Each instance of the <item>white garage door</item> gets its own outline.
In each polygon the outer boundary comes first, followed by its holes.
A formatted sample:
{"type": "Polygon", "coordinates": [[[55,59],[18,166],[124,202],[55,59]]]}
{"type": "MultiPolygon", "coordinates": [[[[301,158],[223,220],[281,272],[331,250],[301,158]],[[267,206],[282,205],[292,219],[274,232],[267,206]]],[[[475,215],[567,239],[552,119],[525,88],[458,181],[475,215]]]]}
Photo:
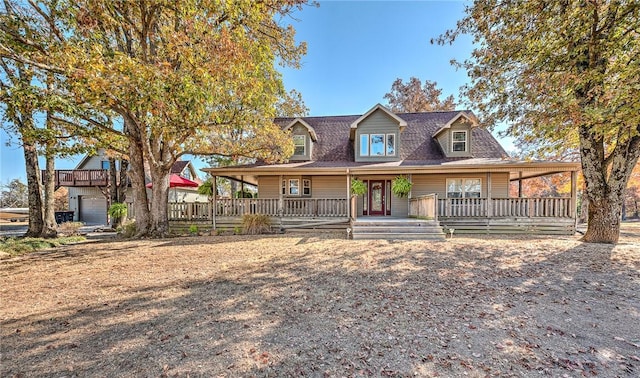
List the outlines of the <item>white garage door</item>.
{"type": "Polygon", "coordinates": [[[105,198],[80,196],[79,201],[79,220],[88,225],[107,225],[107,213],[106,202],[105,198]]]}

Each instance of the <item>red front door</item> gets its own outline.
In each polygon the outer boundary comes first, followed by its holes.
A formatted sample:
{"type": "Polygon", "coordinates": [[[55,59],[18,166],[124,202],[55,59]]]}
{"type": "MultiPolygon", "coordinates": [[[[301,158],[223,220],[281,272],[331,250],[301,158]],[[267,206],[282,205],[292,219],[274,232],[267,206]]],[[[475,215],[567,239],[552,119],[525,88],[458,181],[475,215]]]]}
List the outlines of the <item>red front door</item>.
{"type": "Polygon", "coordinates": [[[369,181],[369,215],[375,216],[376,215],[385,215],[386,211],[385,202],[385,181],[369,181]]]}

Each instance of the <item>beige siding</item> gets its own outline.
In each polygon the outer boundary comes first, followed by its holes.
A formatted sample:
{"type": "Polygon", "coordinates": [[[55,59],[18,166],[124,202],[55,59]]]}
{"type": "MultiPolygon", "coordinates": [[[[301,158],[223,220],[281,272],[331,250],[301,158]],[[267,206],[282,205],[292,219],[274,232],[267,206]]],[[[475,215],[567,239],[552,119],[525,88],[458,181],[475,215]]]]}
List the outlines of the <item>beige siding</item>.
{"type": "Polygon", "coordinates": [[[262,176],[258,178],[258,198],[279,198],[280,189],[279,176],[262,176]]]}
{"type": "Polygon", "coordinates": [[[408,198],[398,198],[392,194],[391,202],[391,216],[398,217],[408,217],[408,198]]]}
{"type": "MultiPolygon", "coordinates": [[[[283,175],[283,179],[296,178],[298,179],[307,178],[311,179],[311,198],[330,198],[335,199],[346,198],[347,194],[347,183],[346,176],[301,176],[283,175]]],[[[259,198],[279,198],[281,187],[279,176],[263,176],[258,178],[258,188],[259,198]]]]}
{"type": "MultiPolygon", "coordinates": [[[[482,189],[481,197],[486,197],[487,193],[487,173],[481,174],[444,174],[422,175],[412,175],[412,181],[414,184],[412,188],[412,195],[417,196],[435,193],[441,198],[446,198],[446,179],[451,178],[477,178],[481,179],[482,189]]],[[[492,173],[491,178],[492,198],[508,198],[509,177],[508,173],[492,173]]]]}
{"type": "Polygon", "coordinates": [[[395,161],[399,160],[399,152],[401,148],[399,134],[399,125],[397,121],[381,110],[377,110],[370,115],[358,125],[355,138],[355,160],[360,162],[369,161],[374,162],[391,161],[395,161]],[[367,156],[360,156],[360,134],[395,134],[395,146],[396,156],[385,156],[375,157],[367,156]]]}
{"type": "Polygon", "coordinates": [[[315,176],[311,178],[312,182],[312,198],[347,198],[347,181],[346,176],[315,176]]]}

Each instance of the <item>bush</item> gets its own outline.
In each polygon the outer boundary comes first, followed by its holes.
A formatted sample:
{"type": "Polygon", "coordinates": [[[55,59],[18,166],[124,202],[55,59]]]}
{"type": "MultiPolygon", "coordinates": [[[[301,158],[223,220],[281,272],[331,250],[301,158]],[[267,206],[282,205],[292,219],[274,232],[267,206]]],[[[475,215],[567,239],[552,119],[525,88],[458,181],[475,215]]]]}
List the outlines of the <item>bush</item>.
{"type": "Polygon", "coordinates": [[[131,238],[135,235],[136,231],[136,225],[135,221],[131,220],[126,222],[117,229],[118,234],[123,237],[126,238],[131,238]]]}
{"type": "Polygon", "coordinates": [[[59,233],[66,236],[76,236],[80,235],[79,230],[84,224],[81,222],[65,222],[58,225],[58,233],[59,233]]]}
{"type": "Polygon", "coordinates": [[[193,235],[197,235],[199,232],[198,226],[196,225],[190,225],[189,228],[189,233],[193,235]]]}
{"type": "Polygon", "coordinates": [[[72,236],[70,237],[62,237],[53,239],[33,238],[14,238],[0,239],[0,251],[7,252],[12,256],[16,256],[25,253],[27,253],[43,249],[55,247],[62,245],[75,243],[86,240],[84,237],[78,236],[72,236]]]}
{"type": "Polygon", "coordinates": [[[270,219],[267,215],[259,214],[248,214],[243,216],[242,223],[244,233],[252,235],[267,233],[270,231],[271,224],[270,219]]]}

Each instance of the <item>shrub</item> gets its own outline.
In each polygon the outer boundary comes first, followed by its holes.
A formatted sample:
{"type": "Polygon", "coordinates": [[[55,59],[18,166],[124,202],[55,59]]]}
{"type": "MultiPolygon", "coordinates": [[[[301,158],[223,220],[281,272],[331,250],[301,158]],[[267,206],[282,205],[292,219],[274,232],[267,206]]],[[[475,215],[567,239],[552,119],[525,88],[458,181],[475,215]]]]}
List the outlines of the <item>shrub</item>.
{"type": "Polygon", "coordinates": [[[0,239],[0,251],[7,252],[9,255],[14,256],[39,250],[69,244],[75,243],[86,240],[84,237],[78,236],[72,236],[68,237],[62,237],[53,239],[33,238],[14,238],[0,239]]]}
{"type": "Polygon", "coordinates": [[[79,230],[83,225],[83,223],[81,222],[65,222],[58,225],[58,233],[59,233],[66,236],[76,236],[80,235],[79,230]]]}
{"type": "Polygon", "coordinates": [[[193,235],[194,235],[198,234],[199,230],[197,225],[190,225],[189,228],[189,233],[193,235]]]}
{"type": "Polygon", "coordinates": [[[136,224],[134,220],[131,220],[126,222],[117,229],[119,235],[125,238],[131,238],[135,235],[136,231],[136,224]]]}
{"type": "Polygon", "coordinates": [[[267,215],[259,214],[248,214],[243,216],[242,222],[244,233],[254,235],[268,233],[270,229],[271,224],[270,219],[267,215]]]}
{"type": "Polygon", "coordinates": [[[116,228],[119,227],[126,218],[128,209],[126,203],[114,203],[109,207],[108,212],[109,215],[112,219],[112,223],[116,228]]]}

